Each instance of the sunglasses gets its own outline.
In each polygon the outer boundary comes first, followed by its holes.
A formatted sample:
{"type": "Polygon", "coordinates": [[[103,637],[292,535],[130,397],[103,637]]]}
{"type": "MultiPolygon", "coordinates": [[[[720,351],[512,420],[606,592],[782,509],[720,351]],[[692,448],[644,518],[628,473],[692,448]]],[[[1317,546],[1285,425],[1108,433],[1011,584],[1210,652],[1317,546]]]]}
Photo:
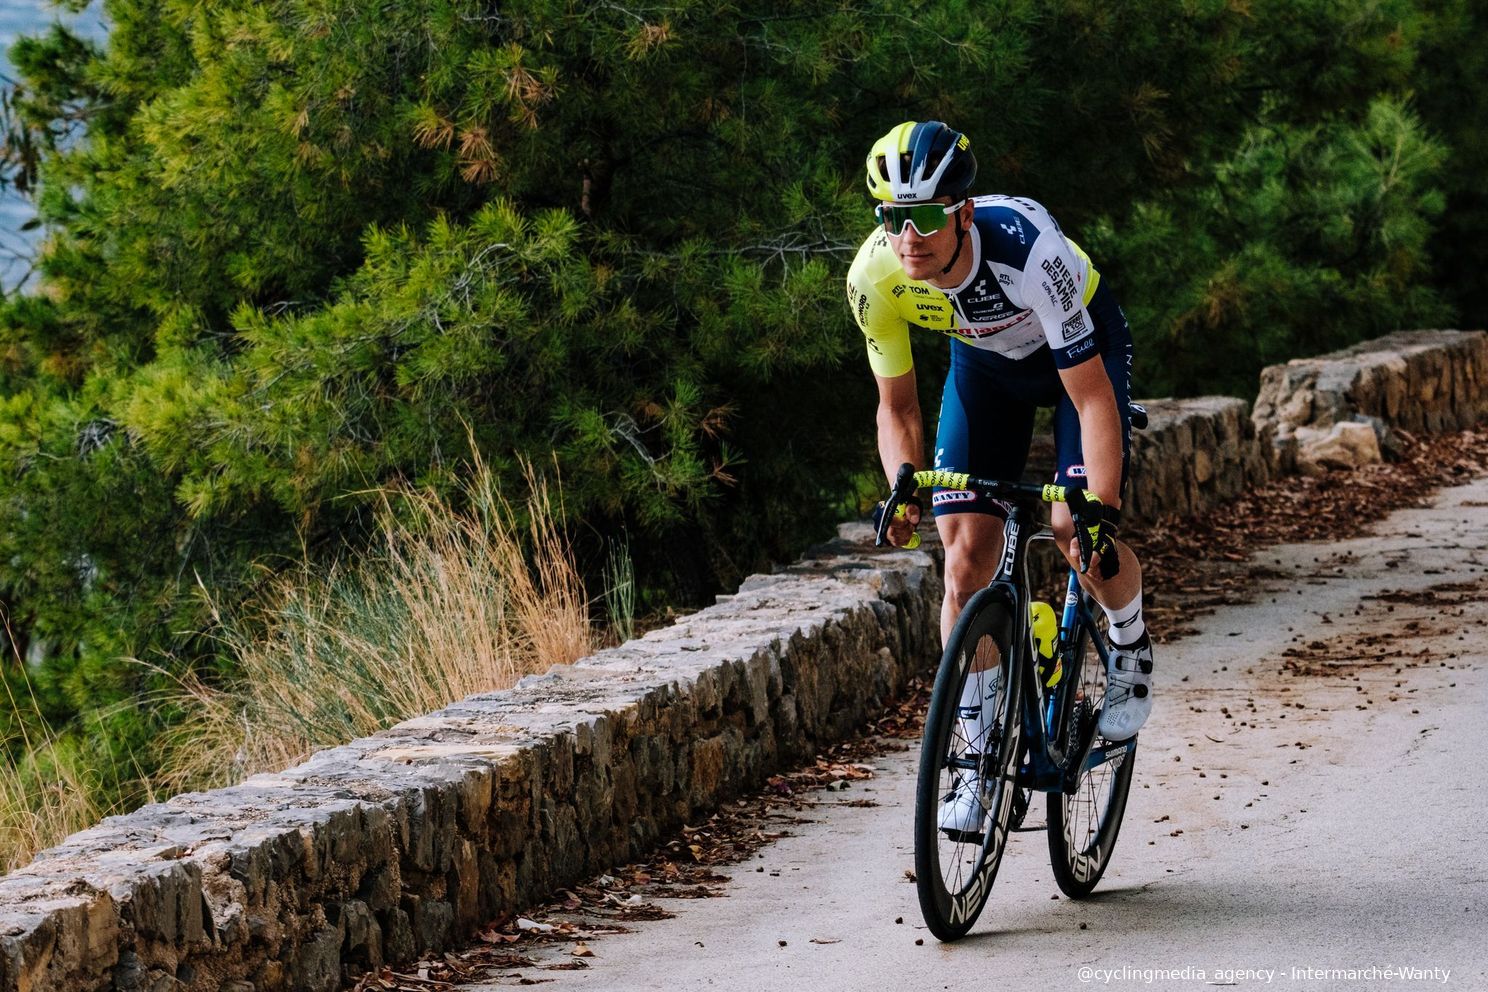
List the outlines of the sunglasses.
{"type": "Polygon", "coordinates": [[[949,217],[957,212],[965,203],[964,199],[954,204],[927,203],[907,205],[898,205],[881,203],[875,206],[875,215],[889,233],[896,236],[902,234],[907,224],[912,224],[921,236],[927,236],[945,228],[949,222],[949,217]]]}

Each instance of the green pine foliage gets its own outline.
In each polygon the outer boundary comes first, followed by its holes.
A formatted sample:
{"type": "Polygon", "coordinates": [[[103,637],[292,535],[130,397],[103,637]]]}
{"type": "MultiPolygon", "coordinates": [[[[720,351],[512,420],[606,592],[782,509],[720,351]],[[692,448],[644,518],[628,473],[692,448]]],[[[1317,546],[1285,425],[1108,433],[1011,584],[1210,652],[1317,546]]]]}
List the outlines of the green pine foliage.
{"type": "MultiPolygon", "coordinates": [[[[379,493],[404,482],[458,496],[471,440],[519,505],[526,461],[563,480],[563,511],[585,570],[600,577],[616,544],[631,550],[637,613],[693,603],[825,534],[872,468],[873,385],[840,293],[845,267],[872,223],[859,172],[864,149],[897,120],[942,117],[972,134],[985,189],[1037,196],[1092,250],[1132,316],[1143,362],[1139,393],[1250,389],[1258,365],[1403,326],[1450,320],[1452,304],[1482,298],[1482,276],[1440,238],[1476,223],[1481,101],[1456,107],[1453,87],[1481,89],[1480,16],[1467,1],[1204,0],[1116,5],[1087,0],[631,2],[421,0],[379,5],[347,0],[107,0],[109,43],[100,50],[58,31],[14,47],[20,81],[6,96],[0,178],[35,195],[47,228],[37,289],[0,302],[0,599],[15,654],[0,669],[17,686],[24,658],[42,719],[94,740],[118,792],[151,760],[147,742],[176,715],[138,708],[158,670],[221,665],[205,602],[249,601],[286,564],[353,554],[370,532],[379,493]]],[[[926,410],[933,412],[942,344],[918,348],[926,410]]]]}
{"type": "Polygon", "coordinates": [[[1128,224],[1104,221],[1092,230],[1092,248],[1098,256],[1122,259],[1117,279],[1127,292],[1129,319],[1143,332],[1136,379],[1152,393],[1190,393],[1200,388],[1251,397],[1261,368],[1300,355],[1316,354],[1408,326],[1440,326],[1452,313],[1431,281],[1428,249],[1445,200],[1435,183],[1446,149],[1426,134],[1415,114],[1398,99],[1373,100],[1360,122],[1337,119],[1308,128],[1280,128],[1263,123],[1248,131],[1231,158],[1215,163],[1210,181],[1180,197],[1138,201],[1128,224]]]}
{"type": "Polygon", "coordinates": [[[1412,80],[1413,105],[1424,122],[1448,146],[1440,187],[1446,198],[1446,209],[1430,248],[1432,281],[1457,308],[1463,327],[1488,328],[1488,241],[1482,234],[1488,227],[1488,191],[1482,179],[1488,172],[1488,51],[1481,42],[1488,33],[1488,8],[1474,0],[1435,0],[1421,5],[1431,16],[1422,37],[1416,71],[1412,80]]]}

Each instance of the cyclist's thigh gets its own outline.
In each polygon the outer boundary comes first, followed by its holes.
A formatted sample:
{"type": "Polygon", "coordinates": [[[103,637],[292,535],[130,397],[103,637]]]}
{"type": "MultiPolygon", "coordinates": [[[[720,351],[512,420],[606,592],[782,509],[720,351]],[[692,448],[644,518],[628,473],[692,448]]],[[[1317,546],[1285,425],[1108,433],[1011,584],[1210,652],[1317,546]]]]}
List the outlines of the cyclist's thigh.
{"type": "MultiPolygon", "coordinates": [[[[936,440],[934,467],[967,473],[980,477],[1001,480],[1018,480],[1027,461],[1036,404],[1017,395],[1015,377],[1006,359],[951,341],[951,366],[945,382],[936,440]]],[[[1008,508],[1000,501],[985,500],[971,491],[936,488],[932,498],[932,511],[937,518],[961,514],[990,514],[1004,519],[1008,508]]]]}
{"type": "Polygon", "coordinates": [[[945,549],[946,583],[952,588],[961,591],[964,596],[990,582],[1002,555],[1004,519],[990,513],[958,512],[936,516],[936,525],[945,549]]]}
{"type": "MultiPolygon", "coordinates": [[[[1122,430],[1122,472],[1120,490],[1124,494],[1129,471],[1130,449],[1130,380],[1133,352],[1131,334],[1124,315],[1111,293],[1102,285],[1091,302],[1090,310],[1095,326],[1101,361],[1111,382],[1122,430]]],[[[1085,467],[1078,413],[1068,395],[1061,390],[1054,414],[1054,429],[1056,448],[1056,484],[1083,487],[1086,483],[1085,467]]],[[[1054,522],[1058,531],[1059,524],[1069,522],[1066,513],[1062,522],[1056,513],[1054,522]]]]}

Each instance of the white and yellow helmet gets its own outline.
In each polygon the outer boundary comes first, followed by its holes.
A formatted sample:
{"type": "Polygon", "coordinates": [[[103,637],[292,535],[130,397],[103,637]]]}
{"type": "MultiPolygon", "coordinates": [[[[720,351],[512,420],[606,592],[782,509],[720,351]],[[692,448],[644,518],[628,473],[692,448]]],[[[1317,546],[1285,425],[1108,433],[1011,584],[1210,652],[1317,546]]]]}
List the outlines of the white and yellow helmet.
{"type": "Polygon", "coordinates": [[[874,144],[867,157],[867,184],[870,194],[878,200],[893,203],[925,202],[946,196],[958,201],[967,194],[975,178],[977,166],[968,137],[938,121],[917,122],[909,121],[896,126],[874,144]]]}

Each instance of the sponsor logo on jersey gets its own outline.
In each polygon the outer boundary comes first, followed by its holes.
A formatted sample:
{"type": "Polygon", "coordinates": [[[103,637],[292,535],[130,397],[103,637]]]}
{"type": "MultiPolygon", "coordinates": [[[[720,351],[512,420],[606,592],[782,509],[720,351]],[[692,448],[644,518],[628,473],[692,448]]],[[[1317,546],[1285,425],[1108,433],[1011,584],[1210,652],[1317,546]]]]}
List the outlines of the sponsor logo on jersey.
{"type": "Polygon", "coordinates": [[[1007,309],[1006,300],[993,284],[990,288],[988,278],[982,278],[970,290],[968,296],[955,298],[966,308],[992,301],[996,304],[990,308],[993,313],[998,313],[1007,309]]]}
{"type": "Polygon", "coordinates": [[[910,284],[909,288],[911,292],[917,295],[931,295],[931,290],[925,286],[910,284]]]}
{"type": "Polygon", "coordinates": [[[956,301],[962,304],[960,308],[966,323],[985,323],[998,321],[1017,311],[1000,293],[994,292],[984,297],[956,301]]]}
{"type": "Polygon", "coordinates": [[[1073,359],[1093,350],[1095,345],[1094,337],[1089,337],[1064,350],[1067,357],[1073,359]]]}
{"type": "Polygon", "coordinates": [[[1018,318],[1009,321],[993,324],[976,324],[954,329],[954,334],[963,338],[978,339],[986,338],[1010,329],[1020,324],[1026,314],[1020,314],[1018,318]]]}
{"type": "Polygon", "coordinates": [[[892,295],[896,298],[900,297],[905,291],[906,287],[902,284],[896,284],[892,289],[892,295]]]}
{"type": "Polygon", "coordinates": [[[1058,299],[1064,312],[1068,312],[1073,308],[1076,295],[1076,287],[1073,275],[1058,257],[1041,261],[1040,265],[1053,287],[1052,295],[1058,299]]]}
{"type": "Polygon", "coordinates": [[[1013,282],[1012,276],[1007,273],[999,273],[997,277],[1000,284],[1007,286],[1011,286],[1013,282]]]}
{"type": "Polygon", "coordinates": [[[999,226],[1011,236],[1015,236],[1020,244],[1027,244],[1023,223],[1020,217],[1015,216],[1012,223],[1000,223],[999,226]]]}
{"type": "Polygon", "coordinates": [[[1076,312],[1075,314],[1062,322],[1061,326],[1064,341],[1069,342],[1087,333],[1088,328],[1082,312],[1076,312]]]}
{"type": "Polygon", "coordinates": [[[1074,464],[1066,467],[1065,474],[1071,478],[1085,478],[1087,475],[1085,464],[1074,464]]]}
{"type": "Polygon", "coordinates": [[[864,324],[866,317],[866,311],[868,303],[866,295],[859,295],[857,303],[857,319],[860,325],[864,324]]]}
{"type": "Polygon", "coordinates": [[[944,308],[940,304],[932,303],[916,302],[915,306],[917,310],[922,311],[942,312],[944,308]]]}

